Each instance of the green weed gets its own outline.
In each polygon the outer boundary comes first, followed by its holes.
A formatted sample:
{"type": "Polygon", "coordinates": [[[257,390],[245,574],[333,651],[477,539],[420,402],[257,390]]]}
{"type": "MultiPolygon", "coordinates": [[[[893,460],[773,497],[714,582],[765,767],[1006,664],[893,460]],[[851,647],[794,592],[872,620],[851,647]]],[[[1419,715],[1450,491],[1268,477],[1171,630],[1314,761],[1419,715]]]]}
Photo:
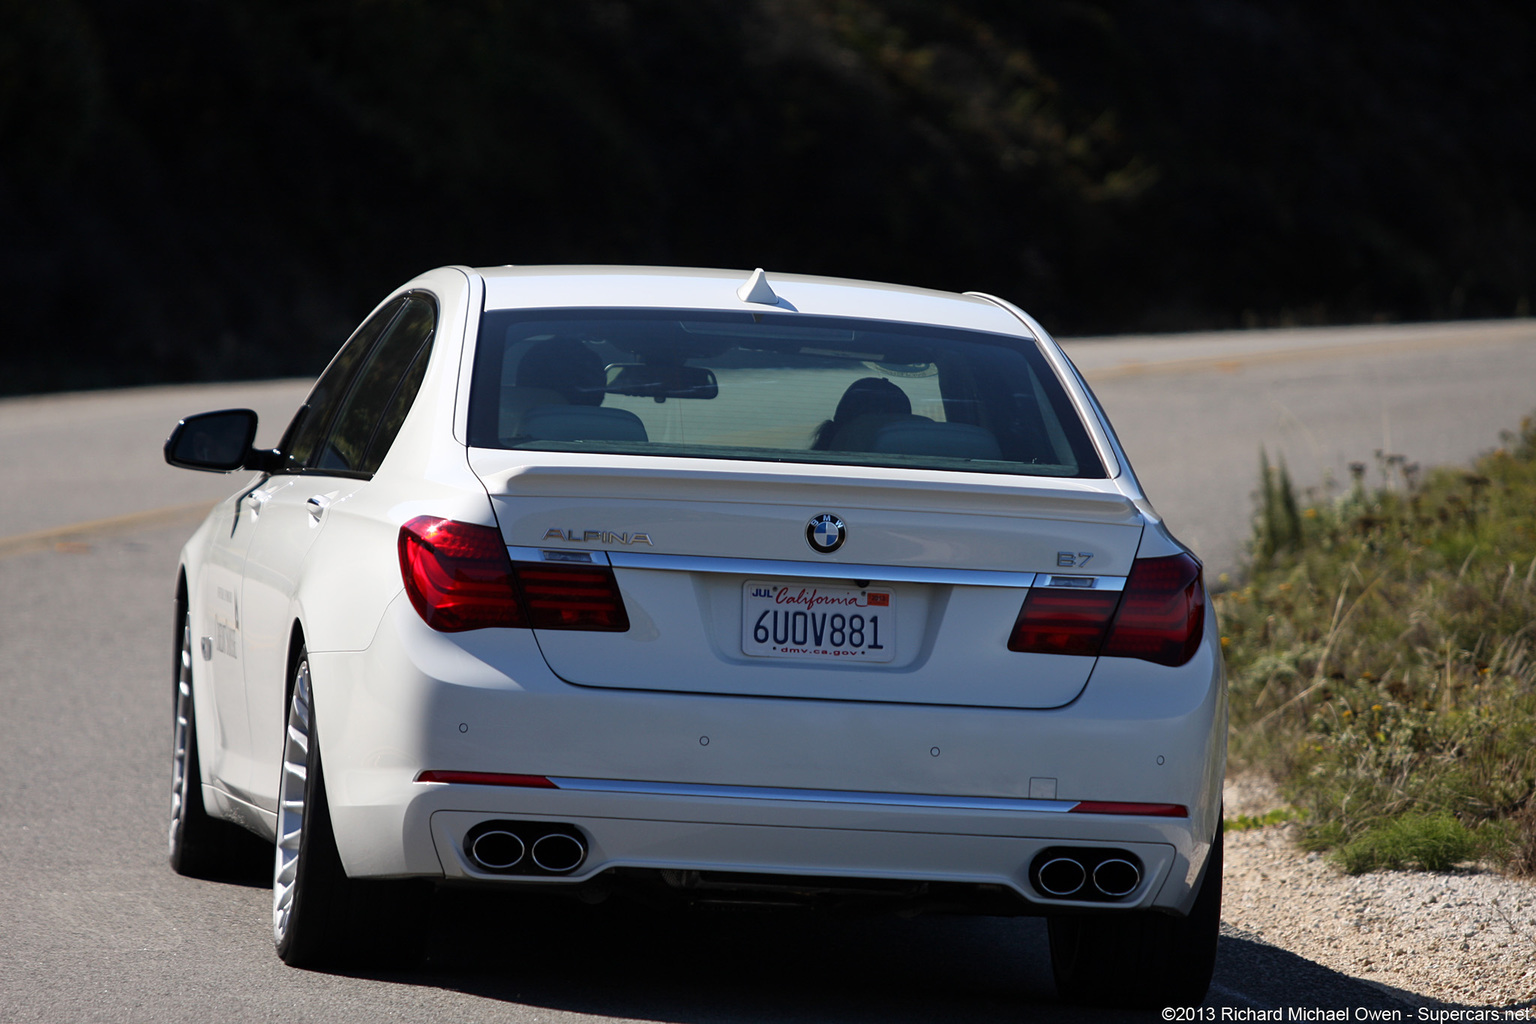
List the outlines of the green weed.
{"type": "Polygon", "coordinates": [[[1454,816],[1446,812],[1431,814],[1409,812],[1368,827],[1336,848],[1334,858],[1347,873],[1356,874],[1368,871],[1417,866],[1429,871],[1445,871],[1474,858],[1482,849],[1477,836],[1454,816]]]}
{"type": "Polygon", "coordinates": [[[1223,831],[1244,831],[1289,821],[1296,818],[1296,812],[1289,808],[1278,808],[1260,815],[1235,815],[1224,819],[1223,826],[1223,831]]]}
{"type": "Polygon", "coordinates": [[[1282,461],[1273,469],[1264,453],[1250,562],[1243,584],[1215,596],[1232,696],[1231,752],[1234,765],[1262,770],[1282,780],[1282,791],[1305,819],[1305,844],[1332,851],[1351,870],[1412,864],[1437,870],[1474,848],[1519,870],[1536,872],[1536,425],[1528,418],[1503,446],[1466,469],[1421,470],[1398,455],[1377,453],[1378,483],[1367,487],[1365,465],[1355,464],[1349,489],[1298,497],[1282,461]]]}
{"type": "Polygon", "coordinates": [[[1285,461],[1281,456],[1278,468],[1271,468],[1266,451],[1260,450],[1260,509],[1256,526],[1255,549],[1259,558],[1268,559],[1281,551],[1294,551],[1304,541],[1299,507],[1285,461]]]}

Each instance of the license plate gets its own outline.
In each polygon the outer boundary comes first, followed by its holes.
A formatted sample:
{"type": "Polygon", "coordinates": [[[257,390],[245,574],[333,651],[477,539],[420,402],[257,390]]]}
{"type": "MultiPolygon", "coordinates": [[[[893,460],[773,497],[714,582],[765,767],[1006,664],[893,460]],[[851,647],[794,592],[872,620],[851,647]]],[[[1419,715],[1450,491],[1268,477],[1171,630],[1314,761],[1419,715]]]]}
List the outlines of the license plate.
{"type": "Polygon", "coordinates": [[[889,589],[826,586],[815,582],[773,582],[749,581],[743,585],[742,651],[749,656],[806,660],[877,663],[893,661],[896,648],[895,594],[889,589]]]}

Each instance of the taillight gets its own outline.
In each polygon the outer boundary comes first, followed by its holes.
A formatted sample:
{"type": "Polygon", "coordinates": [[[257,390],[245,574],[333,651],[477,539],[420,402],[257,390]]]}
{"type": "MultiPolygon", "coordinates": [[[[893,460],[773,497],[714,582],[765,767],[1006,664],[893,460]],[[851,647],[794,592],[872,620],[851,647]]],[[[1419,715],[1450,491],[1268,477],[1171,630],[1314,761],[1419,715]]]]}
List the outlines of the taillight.
{"type": "Polygon", "coordinates": [[[519,563],[515,570],[526,600],[531,626],[540,629],[562,629],[624,631],[628,629],[627,615],[611,569],[605,566],[561,564],[519,563]]]}
{"type": "Polygon", "coordinates": [[[421,516],[401,526],[398,543],[399,558],[406,591],[419,614],[432,629],[450,632],[497,626],[508,627],[525,626],[528,620],[514,589],[512,566],[501,534],[496,528],[421,516]]]}
{"type": "Polygon", "coordinates": [[[408,595],[423,620],[435,630],[450,632],[489,627],[623,631],[628,629],[627,615],[612,570],[605,565],[512,563],[501,535],[495,528],[421,516],[401,526],[398,545],[402,575],[408,595]]]}
{"type": "Polygon", "coordinates": [[[1012,651],[1097,656],[1106,632],[1120,597],[1120,592],[1035,587],[1027,596],[1008,643],[1012,651]]]}
{"type": "Polygon", "coordinates": [[[1179,666],[1191,660],[1202,638],[1205,600],[1200,564],[1188,553],[1168,557],[1136,560],[1126,584],[1120,607],[1102,653],[1106,656],[1139,658],[1168,666],[1179,666]]]}
{"type": "Polygon", "coordinates": [[[1191,659],[1202,638],[1205,599],[1199,562],[1186,552],[1173,556],[1136,560],[1122,592],[1043,587],[1033,588],[1027,596],[1008,642],[1008,649],[1021,652],[1138,658],[1170,666],[1180,666],[1191,659]]]}

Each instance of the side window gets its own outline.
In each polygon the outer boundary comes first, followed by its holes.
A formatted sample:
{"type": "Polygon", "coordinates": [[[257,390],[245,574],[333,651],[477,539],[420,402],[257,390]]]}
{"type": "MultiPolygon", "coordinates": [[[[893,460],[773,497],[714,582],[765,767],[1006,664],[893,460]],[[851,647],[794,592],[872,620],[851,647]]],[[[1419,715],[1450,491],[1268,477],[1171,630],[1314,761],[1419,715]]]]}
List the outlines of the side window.
{"type": "Polygon", "coordinates": [[[297,470],[310,463],[327,431],[366,354],[389,325],[406,301],[402,298],[384,308],[357,330],[322,374],[306,400],[302,414],[290,428],[291,434],[285,446],[287,469],[297,470]]]}
{"type": "Polygon", "coordinates": [[[377,344],[343,404],[328,439],[315,465],[317,469],[357,473],[371,473],[377,468],[404,419],[425,372],[426,353],[435,327],[436,311],[433,302],[421,296],[411,296],[377,344]]]}
{"type": "Polygon", "coordinates": [[[432,345],[430,336],[400,381],[370,444],[361,470],[370,474],[375,472],[392,445],[419,390],[425,374],[432,345]]]}

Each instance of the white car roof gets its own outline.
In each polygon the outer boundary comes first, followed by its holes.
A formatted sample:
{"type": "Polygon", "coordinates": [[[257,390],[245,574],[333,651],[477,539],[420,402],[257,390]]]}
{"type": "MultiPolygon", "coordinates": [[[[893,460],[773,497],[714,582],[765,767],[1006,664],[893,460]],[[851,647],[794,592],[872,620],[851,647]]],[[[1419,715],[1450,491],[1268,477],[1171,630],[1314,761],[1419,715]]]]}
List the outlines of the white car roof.
{"type": "Polygon", "coordinates": [[[485,309],[584,307],[661,308],[763,312],[774,309],[817,315],[856,317],[945,326],[1033,338],[1029,328],[1009,311],[981,297],[881,283],[836,278],[766,272],[766,280],[779,301],[775,304],[746,301],[738,294],[754,275],[750,270],[571,265],[567,266],[510,266],[475,269],[485,280],[485,309]]]}

